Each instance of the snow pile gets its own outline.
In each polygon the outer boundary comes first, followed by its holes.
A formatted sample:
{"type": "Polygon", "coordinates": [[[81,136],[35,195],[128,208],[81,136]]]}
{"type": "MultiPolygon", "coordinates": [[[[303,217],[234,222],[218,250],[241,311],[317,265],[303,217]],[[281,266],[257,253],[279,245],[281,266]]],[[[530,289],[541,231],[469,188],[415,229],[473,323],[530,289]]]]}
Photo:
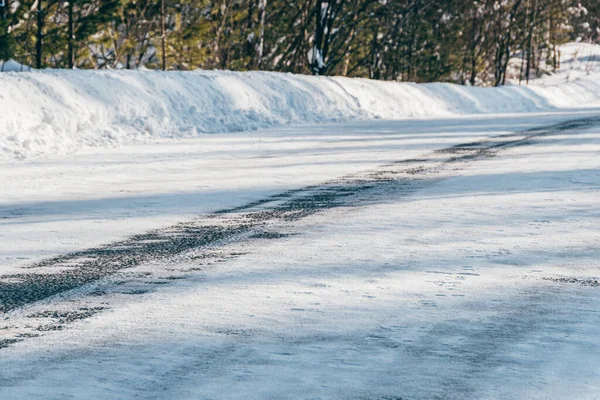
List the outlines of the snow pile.
{"type": "MultiPolygon", "coordinates": [[[[558,69],[554,70],[553,54],[545,54],[539,64],[539,71],[541,78],[537,76],[536,71],[532,69],[529,84],[540,85],[555,84],[564,81],[572,81],[595,74],[600,74],[600,45],[580,42],[581,43],[572,42],[557,47],[558,69]]],[[[510,60],[509,67],[508,81],[512,84],[520,84],[519,76],[522,76],[521,83],[525,80],[525,76],[526,61],[523,53],[518,53],[510,60]]]]}
{"type": "Polygon", "coordinates": [[[600,72],[600,45],[585,43],[569,43],[560,47],[560,72],[570,71],[568,72],[577,71],[587,73],[595,73],[600,72]]]}
{"type": "Polygon", "coordinates": [[[0,75],[0,159],[11,160],[47,154],[62,154],[83,148],[153,141],[166,138],[196,137],[204,133],[243,131],[288,124],[374,119],[398,119],[416,117],[484,113],[540,111],[561,107],[580,107],[600,104],[600,83],[592,75],[577,81],[548,86],[489,88],[472,88],[447,84],[418,84],[372,81],[361,79],[315,77],[276,73],[256,72],[245,73],[212,71],[178,72],[136,71],[67,71],[48,70],[25,73],[8,72],[0,75]]]}
{"type": "Polygon", "coordinates": [[[17,72],[30,71],[31,67],[21,64],[14,60],[10,59],[11,60],[3,61],[0,60],[0,72],[17,72]]]}

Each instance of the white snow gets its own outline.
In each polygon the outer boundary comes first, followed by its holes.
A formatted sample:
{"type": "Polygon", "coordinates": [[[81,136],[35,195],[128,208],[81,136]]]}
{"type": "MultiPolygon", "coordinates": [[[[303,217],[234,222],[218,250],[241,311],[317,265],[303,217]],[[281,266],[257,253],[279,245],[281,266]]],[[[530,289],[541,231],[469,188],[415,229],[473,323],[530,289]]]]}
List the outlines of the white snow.
{"type": "Polygon", "coordinates": [[[600,72],[600,45],[585,43],[569,43],[559,47],[560,59],[560,72],[564,72],[567,71],[572,73],[577,71],[589,74],[600,72]]]}
{"type": "MultiPolygon", "coordinates": [[[[600,288],[577,283],[600,276],[600,127],[596,126],[547,137],[422,179],[428,183],[415,192],[384,195],[360,207],[331,209],[282,227],[293,236],[273,240],[255,239],[229,245],[239,257],[208,266],[187,258],[147,264],[115,274],[103,283],[115,290],[105,295],[92,296],[93,286],[49,298],[2,316],[0,339],[12,338],[16,328],[34,324],[31,312],[105,306],[101,313],[0,349],[0,399],[130,398],[191,399],[332,399],[457,398],[597,399],[600,392],[600,315],[597,310],[600,288]],[[198,267],[166,285],[151,285],[148,294],[125,294],[128,278],[142,272],[157,277],[198,267]]],[[[580,74],[577,79],[555,76],[528,86],[491,89],[439,84],[421,85],[264,73],[202,72],[46,71],[0,74],[0,281],[44,258],[96,246],[220,210],[400,160],[423,158],[449,146],[600,114],[600,82],[595,74],[580,74]]]]}
{"type": "Polygon", "coordinates": [[[0,159],[5,161],[74,152],[82,149],[155,141],[166,138],[195,138],[207,133],[245,131],[288,124],[379,119],[401,119],[413,117],[457,115],[506,112],[549,111],[559,107],[576,107],[598,105],[600,101],[600,83],[596,76],[582,77],[580,81],[533,87],[475,88],[446,84],[423,85],[342,78],[315,77],[263,72],[242,73],[213,71],[178,72],[138,71],[65,71],[46,70],[26,73],[0,73],[0,159]]]}
{"type": "Polygon", "coordinates": [[[199,213],[210,213],[224,208],[240,206],[286,190],[300,188],[404,158],[419,157],[424,152],[499,134],[508,133],[589,115],[590,111],[574,111],[538,114],[476,116],[463,118],[365,122],[306,125],[262,131],[210,135],[199,139],[171,140],[157,144],[135,145],[112,149],[90,149],[86,152],[69,155],[55,155],[39,160],[0,164],[0,275],[13,272],[15,268],[51,256],[99,245],[150,229],[192,218],[199,213]]]}
{"type": "Polygon", "coordinates": [[[33,69],[30,67],[22,64],[17,62],[17,61],[10,59],[6,61],[4,61],[0,60],[0,72],[19,72],[30,71],[33,69]]]}
{"type": "MultiPolygon", "coordinates": [[[[566,82],[574,82],[580,80],[585,85],[588,80],[598,81],[600,72],[600,45],[580,42],[572,42],[557,47],[558,68],[555,72],[552,57],[549,61],[545,56],[540,62],[539,68],[542,72],[542,76],[538,79],[534,75],[532,71],[529,84],[535,86],[553,86],[560,85],[566,82]]],[[[518,85],[522,67],[525,68],[525,61],[521,52],[511,59],[509,67],[510,75],[508,81],[514,85],[518,85]]]]}
{"type": "MultiPolygon", "coordinates": [[[[19,323],[31,311],[103,305],[111,309],[61,331],[48,332],[2,350],[0,362],[0,397],[14,400],[41,397],[48,399],[80,398],[241,399],[460,398],[595,399],[600,391],[598,287],[552,281],[555,277],[599,278],[600,129],[596,127],[548,137],[485,160],[476,161],[460,171],[450,169],[422,189],[409,195],[382,197],[379,202],[352,209],[337,209],[316,215],[287,227],[297,235],[272,241],[261,239],[236,245],[241,257],[191,273],[188,279],[157,287],[145,295],[68,296],[41,303],[13,315],[10,323],[19,323]]],[[[80,162],[82,175],[89,174],[90,182],[80,182],[82,192],[102,176],[136,192],[156,178],[155,190],[167,184],[166,176],[200,185],[228,178],[228,186],[240,188],[256,178],[265,192],[276,186],[274,179],[290,180],[293,175],[324,178],[333,167],[332,175],[419,154],[476,138],[579,116],[571,114],[349,124],[229,136],[214,136],[213,153],[222,142],[221,155],[239,167],[233,168],[219,155],[208,162],[187,143],[145,147],[144,154],[135,154],[133,148],[70,160],[70,168],[80,162]],[[189,165],[177,167],[169,152],[189,165]],[[143,165],[148,171],[142,176],[133,164],[143,165]],[[191,172],[195,161],[201,171],[191,172]]],[[[66,221],[94,213],[73,203],[48,207],[42,214],[66,221]]],[[[73,177],[52,160],[45,179],[55,176],[63,187],[76,187],[73,177]]],[[[147,265],[132,272],[198,267],[195,261],[181,260],[167,264],[147,265]]],[[[110,214],[97,202],[98,217],[110,214]]],[[[228,192],[217,197],[228,203],[228,192]]],[[[29,224],[30,235],[37,229],[29,224]]]]}

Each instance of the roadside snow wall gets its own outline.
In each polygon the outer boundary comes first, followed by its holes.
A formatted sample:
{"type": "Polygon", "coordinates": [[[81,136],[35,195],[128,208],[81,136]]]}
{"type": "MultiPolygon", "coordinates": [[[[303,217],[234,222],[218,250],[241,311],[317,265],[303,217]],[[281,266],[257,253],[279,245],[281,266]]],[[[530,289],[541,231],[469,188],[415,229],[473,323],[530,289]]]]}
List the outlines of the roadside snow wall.
{"type": "Polygon", "coordinates": [[[600,105],[600,75],[591,75],[575,81],[550,85],[514,86],[499,88],[479,88],[445,84],[418,84],[373,81],[362,79],[315,77],[277,73],[257,72],[244,73],[212,71],[177,72],[137,71],[70,71],[46,70],[21,73],[9,72],[0,74],[0,160],[8,161],[52,154],[72,152],[85,147],[95,147],[154,141],[166,138],[188,138],[210,133],[251,130],[287,124],[377,119],[399,119],[417,117],[486,113],[509,113],[550,110],[561,107],[583,107],[600,105]]]}

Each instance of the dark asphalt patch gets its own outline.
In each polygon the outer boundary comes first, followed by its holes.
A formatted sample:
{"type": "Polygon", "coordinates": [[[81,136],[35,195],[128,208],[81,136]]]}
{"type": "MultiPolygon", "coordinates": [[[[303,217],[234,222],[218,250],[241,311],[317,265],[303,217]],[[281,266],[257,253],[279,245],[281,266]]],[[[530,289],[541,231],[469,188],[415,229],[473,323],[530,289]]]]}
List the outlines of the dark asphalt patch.
{"type": "Polygon", "coordinates": [[[5,348],[11,345],[12,344],[20,342],[24,340],[25,339],[17,338],[12,338],[8,339],[0,339],[0,349],[5,348]]]}
{"type": "Polygon", "coordinates": [[[600,278],[588,278],[566,277],[544,277],[543,280],[550,281],[558,283],[571,284],[575,284],[583,286],[594,287],[600,287],[600,278]]]}

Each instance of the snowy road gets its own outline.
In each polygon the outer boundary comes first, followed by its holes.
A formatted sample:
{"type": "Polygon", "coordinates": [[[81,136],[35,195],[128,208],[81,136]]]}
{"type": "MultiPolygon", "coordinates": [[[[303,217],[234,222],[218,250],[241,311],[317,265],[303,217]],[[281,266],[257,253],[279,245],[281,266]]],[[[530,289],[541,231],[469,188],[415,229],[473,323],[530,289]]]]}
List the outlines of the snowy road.
{"type": "Polygon", "coordinates": [[[208,137],[199,142],[168,142],[34,163],[3,166],[0,231],[0,299],[5,311],[0,333],[0,398],[134,398],[574,398],[600,398],[599,312],[600,124],[591,111],[551,114],[346,124],[208,137]]]}

